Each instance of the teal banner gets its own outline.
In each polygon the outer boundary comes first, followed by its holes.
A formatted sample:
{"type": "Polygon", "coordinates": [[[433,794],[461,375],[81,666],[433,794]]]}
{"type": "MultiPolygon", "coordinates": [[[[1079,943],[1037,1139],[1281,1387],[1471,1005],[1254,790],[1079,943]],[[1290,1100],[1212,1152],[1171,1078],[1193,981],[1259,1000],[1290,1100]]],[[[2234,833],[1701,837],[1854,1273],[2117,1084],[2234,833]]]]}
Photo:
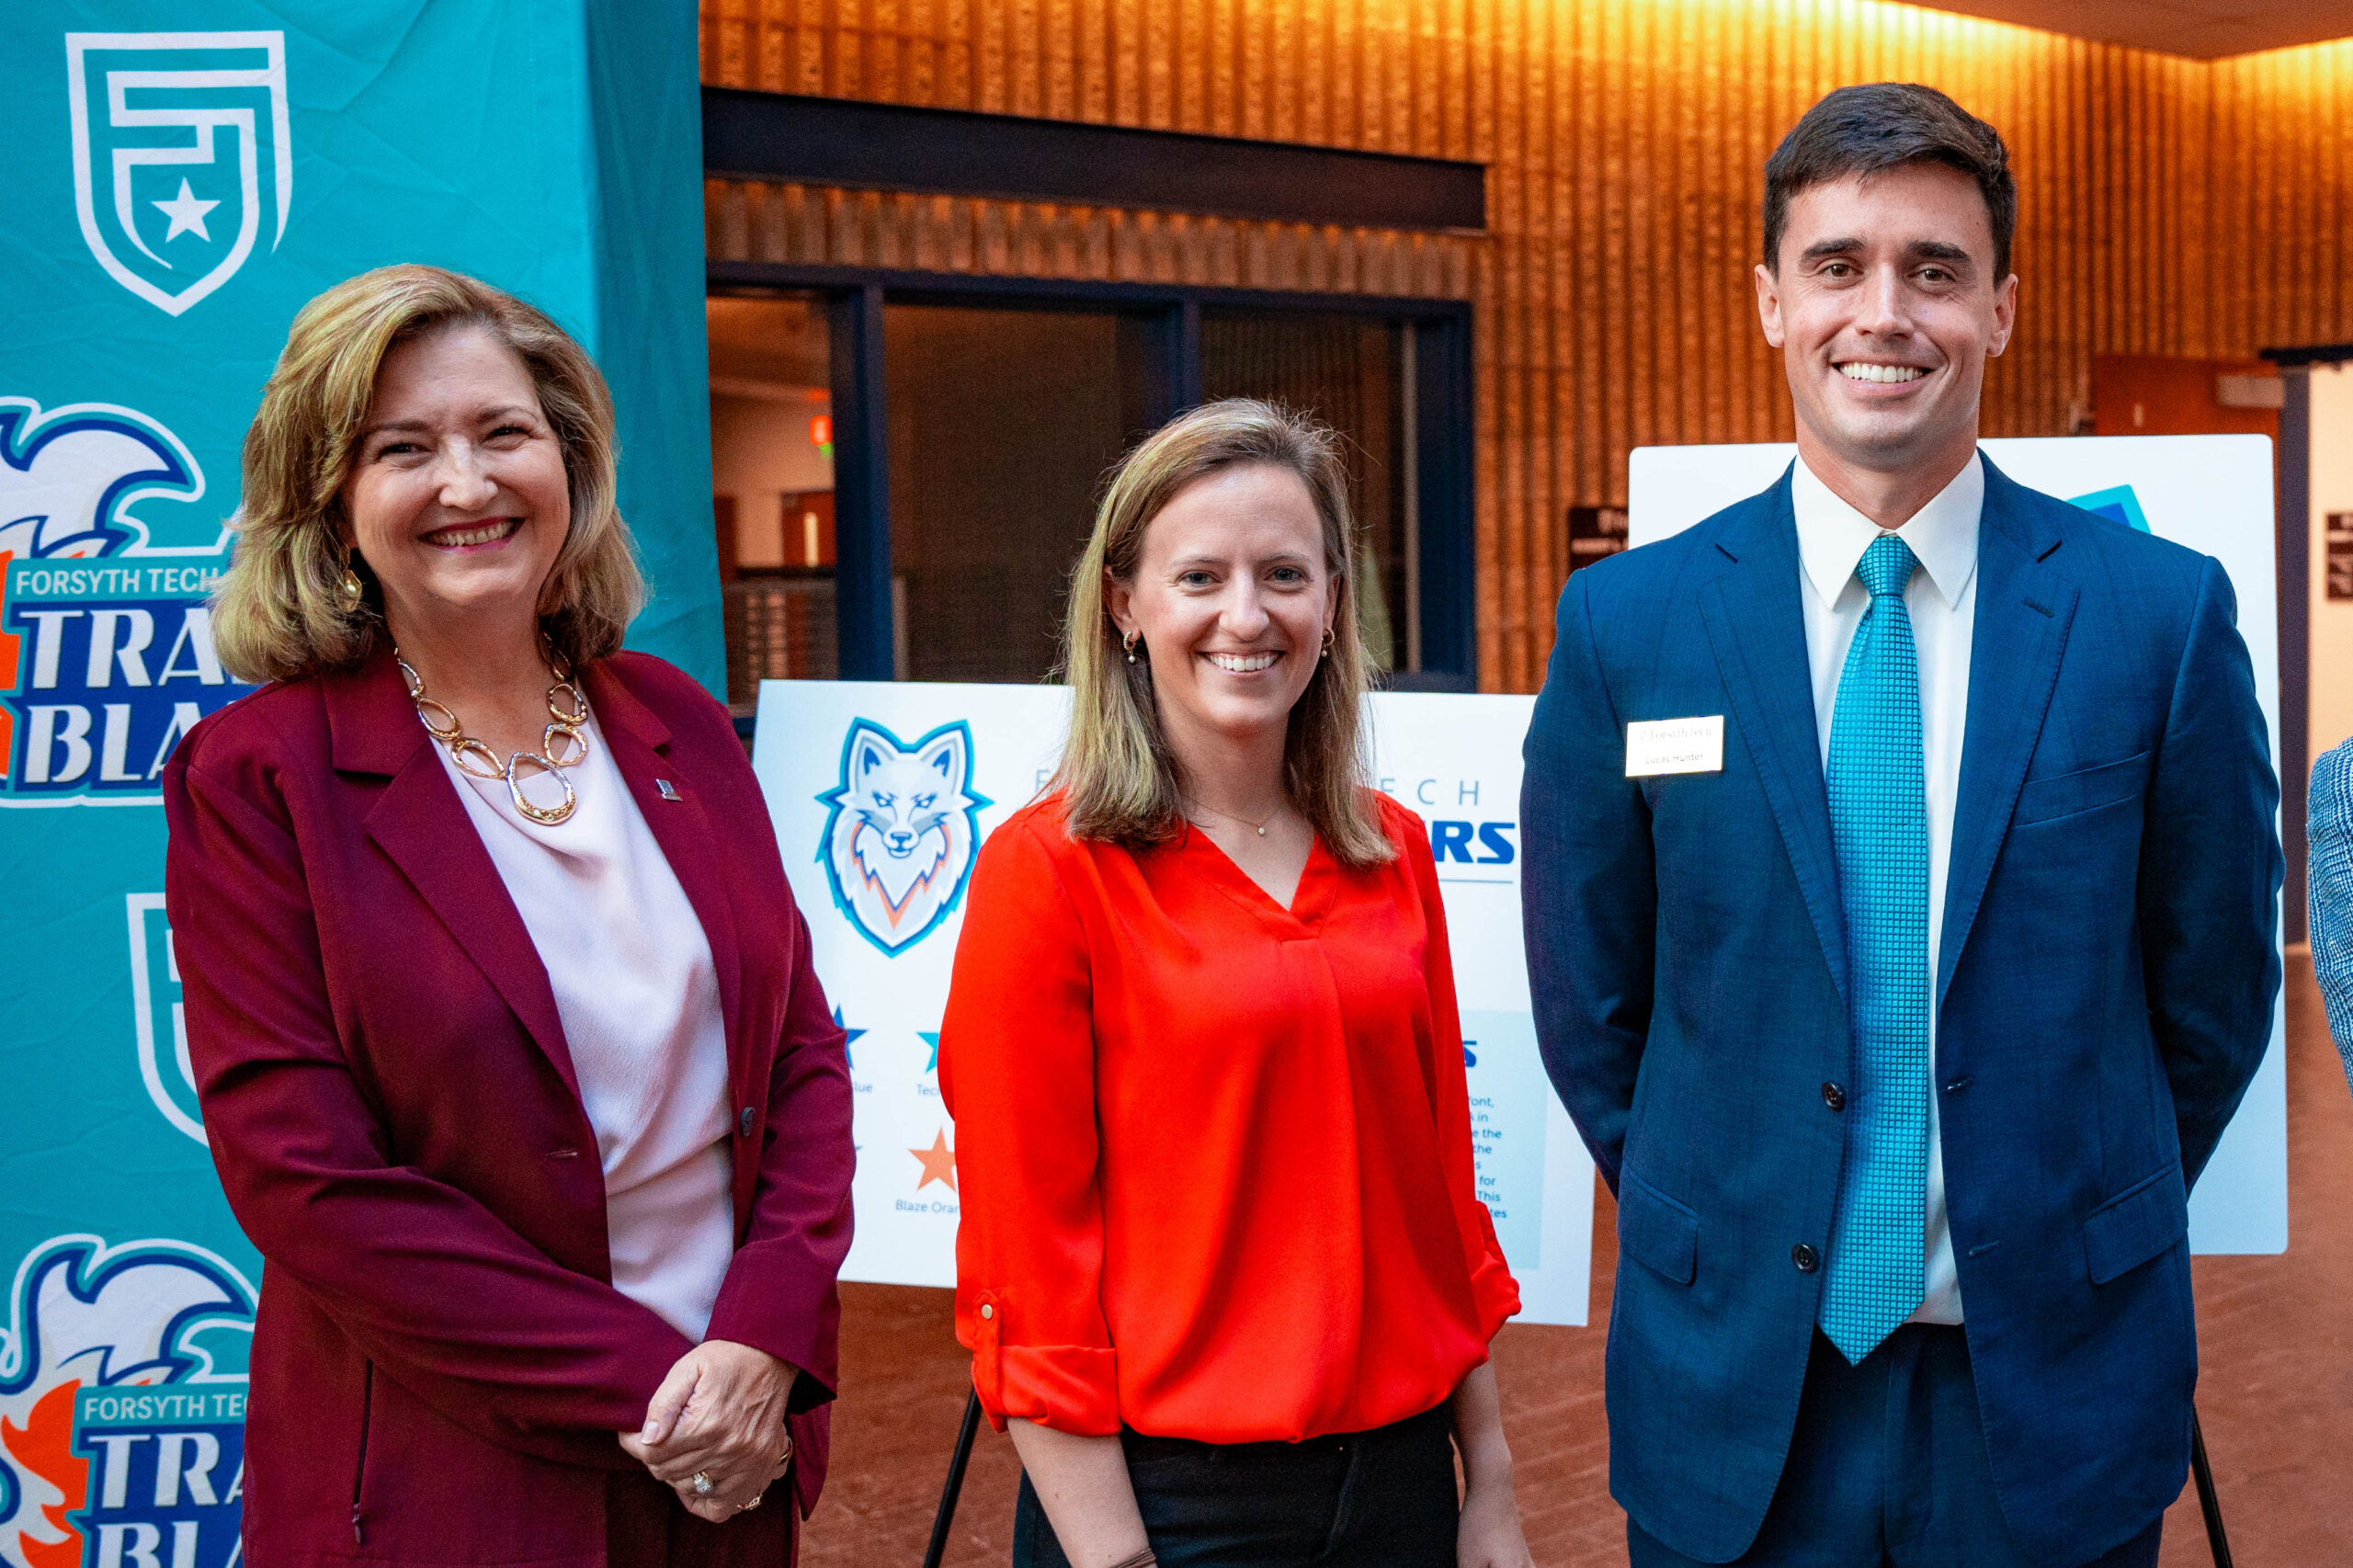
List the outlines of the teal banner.
{"type": "Polygon", "coordinates": [[[709,480],[696,12],[685,0],[514,0],[506,5],[206,0],[19,0],[0,8],[0,95],[12,126],[0,263],[0,1550],[12,1568],[226,1568],[237,1562],[246,1356],[262,1266],[220,1197],[190,1078],[173,942],[165,910],[161,767],[188,727],[244,693],[214,655],[207,596],[227,564],[241,439],[293,313],[317,291],[358,271],[394,261],[429,261],[479,276],[546,309],[597,357],[613,385],[620,426],[620,496],[655,594],[631,641],[682,665],[716,693],[724,687],[709,480]]]}

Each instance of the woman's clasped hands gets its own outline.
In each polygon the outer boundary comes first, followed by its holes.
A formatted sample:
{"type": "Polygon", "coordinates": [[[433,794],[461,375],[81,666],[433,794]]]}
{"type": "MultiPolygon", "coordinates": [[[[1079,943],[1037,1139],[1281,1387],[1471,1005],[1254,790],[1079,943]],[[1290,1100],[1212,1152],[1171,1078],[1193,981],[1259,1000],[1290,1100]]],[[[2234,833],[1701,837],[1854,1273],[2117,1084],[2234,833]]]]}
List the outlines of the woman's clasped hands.
{"type": "Polygon", "coordinates": [[[676,1363],[650,1401],[642,1428],[618,1435],[621,1448],[676,1493],[683,1505],[699,1517],[718,1523],[759,1506],[768,1488],[787,1471],[792,1444],[783,1423],[798,1369],[782,1359],[741,1343],[712,1339],[696,1346],[676,1363]]]}

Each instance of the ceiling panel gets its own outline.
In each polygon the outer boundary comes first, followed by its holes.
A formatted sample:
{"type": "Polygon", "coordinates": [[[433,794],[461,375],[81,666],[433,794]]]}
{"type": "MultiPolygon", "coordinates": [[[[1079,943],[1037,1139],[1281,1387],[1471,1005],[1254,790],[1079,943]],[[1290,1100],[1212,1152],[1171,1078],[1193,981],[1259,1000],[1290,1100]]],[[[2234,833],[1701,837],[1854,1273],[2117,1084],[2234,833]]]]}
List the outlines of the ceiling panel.
{"type": "Polygon", "coordinates": [[[2353,0],[1938,0],[1936,8],[2185,56],[2209,59],[2353,36],[2353,0]]]}

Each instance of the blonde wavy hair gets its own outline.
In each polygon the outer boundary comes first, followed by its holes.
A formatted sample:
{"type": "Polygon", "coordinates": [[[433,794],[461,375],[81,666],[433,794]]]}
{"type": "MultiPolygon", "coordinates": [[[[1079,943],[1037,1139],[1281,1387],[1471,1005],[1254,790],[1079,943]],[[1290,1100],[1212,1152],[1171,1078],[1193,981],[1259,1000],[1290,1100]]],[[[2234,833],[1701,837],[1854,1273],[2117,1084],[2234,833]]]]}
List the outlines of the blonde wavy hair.
{"type": "Polygon", "coordinates": [[[1160,722],[1149,659],[1129,663],[1107,607],[1106,578],[1133,584],[1150,523],[1180,492],[1204,477],[1235,467],[1263,463],[1290,472],[1303,483],[1319,516],[1325,564],[1335,587],[1333,642],[1290,712],[1286,746],[1287,789],[1336,859],[1354,868],[1388,862],[1397,851],[1381,827],[1370,781],[1369,735],[1362,713],[1373,667],[1359,631],[1351,564],[1355,535],[1345,467],[1335,433],[1307,415],[1256,400],[1228,399],[1189,410],[1142,442],[1112,472],[1098,507],[1091,539],[1074,572],[1065,634],[1063,669],[1073,689],[1072,731],[1051,788],[1063,791],[1067,829],[1075,837],[1142,846],[1167,841],[1182,827],[1183,780],[1160,722]]]}
{"type": "Polygon", "coordinates": [[[363,663],[387,643],[381,592],[363,559],[348,552],[349,523],[342,501],[382,363],[393,347],[448,328],[476,325],[489,332],[523,360],[562,451],[570,494],[570,528],[540,593],[541,627],[555,648],[576,665],[615,652],[644,598],[644,587],[616,500],[616,449],[612,406],[606,381],[587,354],[547,315],[521,300],[468,276],[424,265],[395,265],[358,275],[319,294],[298,312],[243,447],[243,496],[233,560],[214,597],[215,646],[225,667],[244,680],[292,680],[363,663]],[[366,590],[356,610],[340,589],[347,558],[366,590]]]}

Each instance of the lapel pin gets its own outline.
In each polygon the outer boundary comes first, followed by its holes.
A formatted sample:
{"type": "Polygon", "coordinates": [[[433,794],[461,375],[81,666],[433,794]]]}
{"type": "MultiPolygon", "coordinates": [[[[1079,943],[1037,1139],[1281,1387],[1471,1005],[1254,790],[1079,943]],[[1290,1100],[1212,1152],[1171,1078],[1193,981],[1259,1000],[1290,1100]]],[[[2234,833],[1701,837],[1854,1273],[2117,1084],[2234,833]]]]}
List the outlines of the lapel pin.
{"type": "Polygon", "coordinates": [[[670,801],[680,801],[682,798],[671,781],[665,778],[656,778],[655,781],[661,799],[670,801]]]}

